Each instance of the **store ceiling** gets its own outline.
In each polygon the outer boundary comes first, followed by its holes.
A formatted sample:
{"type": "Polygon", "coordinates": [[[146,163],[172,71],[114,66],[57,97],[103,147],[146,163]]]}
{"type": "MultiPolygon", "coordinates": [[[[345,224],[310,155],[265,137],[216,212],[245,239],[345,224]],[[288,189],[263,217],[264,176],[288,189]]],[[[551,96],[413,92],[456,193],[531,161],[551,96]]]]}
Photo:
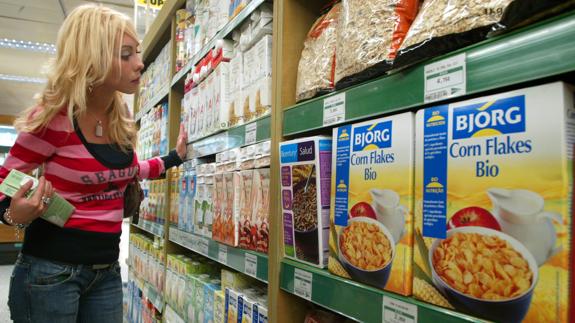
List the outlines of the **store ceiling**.
{"type": "MultiPolygon", "coordinates": [[[[77,6],[88,3],[100,3],[122,12],[132,17],[134,0],[83,1],[77,0],[0,0],[0,39],[14,39],[19,41],[55,44],[58,30],[66,15],[70,13],[77,6]]],[[[34,103],[33,96],[42,89],[44,84],[25,81],[4,80],[2,76],[18,76],[28,78],[44,78],[43,72],[48,61],[52,56],[51,54],[18,49],[0,47],[0,115],[17,115],[23,110],[34,103]]]]}

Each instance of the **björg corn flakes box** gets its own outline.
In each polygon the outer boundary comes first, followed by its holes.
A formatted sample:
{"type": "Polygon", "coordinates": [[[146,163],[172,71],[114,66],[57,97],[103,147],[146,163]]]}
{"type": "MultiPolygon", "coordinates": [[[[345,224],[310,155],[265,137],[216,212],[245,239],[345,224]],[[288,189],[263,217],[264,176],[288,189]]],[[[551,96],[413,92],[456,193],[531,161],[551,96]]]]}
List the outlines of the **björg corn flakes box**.
{"type": "Polygon", "coordinates": [[[418,112],[416,120],[416,246],[414,270],[414,295],[427,301],[432,297],[434,303],[479,317],[500,322],[568,322],[569,302],[571,237],[572,151],[575,135],[575,111],[572,88],[558,82],[426,109],[418,112]]]}
{"type": "Polygon", "coordinates": [[[330,223],[331,227],[329,245],[330,254],[328,267],[332,273],[390,291],[405,295],[411,295],[412,277],[413,223],[412,219],[413,209],[414,124],[414,115],[410,112],[340,127],[333,129],[333,151],[330,223]]]}
{"type": "Polygon", "coordinates": [[[284,256],[291,258],[322,268],[326,266],[328,261],[329,213],[331,172],[332,144],[331,137],[316,136],[287,141],[280,144],[281,192],[282,201],[284,256]]]}

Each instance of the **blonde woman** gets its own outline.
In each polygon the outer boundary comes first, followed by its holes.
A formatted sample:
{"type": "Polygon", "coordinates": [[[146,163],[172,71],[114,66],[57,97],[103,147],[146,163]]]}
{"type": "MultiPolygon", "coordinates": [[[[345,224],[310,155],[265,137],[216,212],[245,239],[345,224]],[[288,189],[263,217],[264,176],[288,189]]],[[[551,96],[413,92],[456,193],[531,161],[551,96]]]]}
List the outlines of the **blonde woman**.
{"type": "Polygon", "coordinates": [[[0,172],[0,181],[4,180],[12,168],[27,172],[43,164],[45,177],[40,178],[38,188],[30,198],[23,197],[32,184],[27,182],[11,199],[0,195],[0,218],[7,224],[26,228],[25,239],[11,278],[9,296],[10,317],[16,322],[122,322],[122,286],[118,260],[125,187],[134,177],[153,178],[162,174],[167,168],[180,164],[186,153],[186,138],[181,129],[175,150],[165,157],[139,161],[133,150],[136,137],[135,125],[119,93],[133,93],[137,90],[142,70],[144,66],[138,52],[139,46],[134,26],[126,16],[107,8],[89,5],[76,8],[65,20],[58,34],[56,59],[52,64],[47,83],[36,106],[28,110],[15,123],[20,133],[0,172]],[[67,200],[76,208],[62,228],[40,218],[55,192],[67,200]]]}

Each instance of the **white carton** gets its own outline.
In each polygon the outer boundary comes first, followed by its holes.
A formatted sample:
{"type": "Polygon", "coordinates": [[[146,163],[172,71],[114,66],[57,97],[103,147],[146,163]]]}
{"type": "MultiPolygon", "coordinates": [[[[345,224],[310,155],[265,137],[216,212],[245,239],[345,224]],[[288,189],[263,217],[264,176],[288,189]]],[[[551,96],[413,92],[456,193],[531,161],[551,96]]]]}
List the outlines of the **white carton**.
{"type": "Polygon", "coordinates": [[[214,86],[215,103],[214,101],[215,125],[215,129],[216,131],[228,129],[229,125],[230,112],[229,109],[229,90],[228,86],[229,70],[229,63],[225,62],[221,62],[216,68],[213,73],[215,76],[214,86]]]}

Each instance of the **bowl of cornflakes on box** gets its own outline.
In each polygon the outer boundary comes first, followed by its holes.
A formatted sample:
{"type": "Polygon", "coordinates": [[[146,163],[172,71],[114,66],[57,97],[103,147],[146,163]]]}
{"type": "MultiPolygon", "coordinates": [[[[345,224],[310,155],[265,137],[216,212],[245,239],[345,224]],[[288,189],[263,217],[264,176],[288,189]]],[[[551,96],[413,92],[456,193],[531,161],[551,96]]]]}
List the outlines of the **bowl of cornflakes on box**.
{"type": "Polygon", "coordinates": [[[395,255],[395,246],[393,238],[390,232],[383,224],[376,220],[368,217],[356,217],[349,219],[348,224],[341,232],[338,237],[339,250],[338,254],[339,258],[345,269],[349,272],[353,279],[381,288],[384,288],[390,276],[393,259],[395,255]]]}
{"type": "Polygon", "coordinates": [[[472,314],[494,320],[509,322],[519,322],[524,318],[528,311],[538,278],[538,267],[532,254],[518,241],[505,233],[492,229],[481,227],[468,226],[455,228],[447,231],[446,239],[437,239],[432,245],[429,252],[429,260],[432,270],[432,279],[437,288],[457,306],[467,310],[472,314]]]}

